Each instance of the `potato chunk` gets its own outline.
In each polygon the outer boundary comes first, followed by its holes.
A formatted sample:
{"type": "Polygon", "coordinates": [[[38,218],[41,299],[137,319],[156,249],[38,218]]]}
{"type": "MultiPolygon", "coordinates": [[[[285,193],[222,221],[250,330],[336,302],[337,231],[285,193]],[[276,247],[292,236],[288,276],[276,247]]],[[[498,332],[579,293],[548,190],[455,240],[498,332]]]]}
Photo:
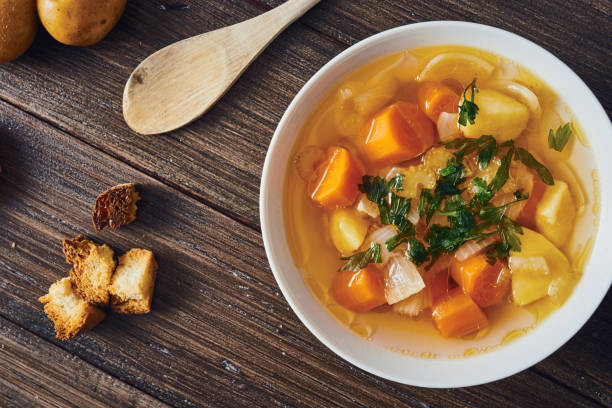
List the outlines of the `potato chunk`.
{"type": "Polygon", "coordinates": [[[556,180],[554,186],[547,186],[541,200],[537,206],[535,218],[537,229],[553,243],[559,247],[563,247],[570,237],[573,229],[576,212],[576,208],[567,184],[562,181],[556,180]]]}
{"type": "Polygon", "coordinates": [[[364,240],[369,226],[368,222],[356,214],[353,209],[337,209],[331,213],[329,226],[332,240],[335,246],[342,255],[349,255],[360,247],[364,240]]]}
{"type": "Polygon", "coordinates": [[[548,295],[551,282],[570,275],[570,264],[565,255],[544,236],[527,228],[523,228],[523,235],[520,236],[521,252],[511,252],[509,259],[509,265],[512,276],[512,295],[514,302],[520,305],[525,305],[548,295]]]}
{"type": "Polygon", "coordinates": [[[528,304],[545,296],[548,294],[548,287],[551,281],[550,271],[545,258],[541,256],[522,256],[518,253],[509,258],[509,266],[512,271],[512,295],[515,303],[522,305],[528,304]]]}
{"type": "Polygon", "coordinates": [[[513,98],[496,91],[488,89],[483,89],[475,95],[475,103],[480,107],[474,123],[469,125],[460,127],[465,137],[477,138],[485,134],[491,135],[501,142],[518,137],[526,127],[530,116],[528,108],[513,98]]]}

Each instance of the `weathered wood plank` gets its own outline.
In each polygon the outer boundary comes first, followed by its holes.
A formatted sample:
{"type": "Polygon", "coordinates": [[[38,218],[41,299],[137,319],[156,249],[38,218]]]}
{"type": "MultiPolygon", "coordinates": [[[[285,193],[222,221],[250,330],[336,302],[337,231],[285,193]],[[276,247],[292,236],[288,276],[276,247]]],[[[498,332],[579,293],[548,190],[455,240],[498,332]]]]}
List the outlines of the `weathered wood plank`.
{"type": "Polygon", "coordinates": [[[163,407],[167,405],[111,376],[43,339],[34,335],[0,316],[0,406],[47,407],[77,406],[82,407],[102,407],[114,406],[119,402],[126,407],[163,407]]]}
{"type": "Polygon", "coordinates": [[[0,101],[0,161],[3,166],[0,191],[0,314],[23,326],[114,376],[168,403],[179,406],[264,406],[279,405],[302,406],[461,406],[463,401],[486,406],[535,406],[532,398],[538,393],[542,404],[552,404],[560,397],[575,406],[593,406],[592,401],[530,371],[491,385],[460,390],[430,390],[400,385],[374,377],[345,363],[320,344],[295,317],[278,291],[268,267],[258,234],[175,191],[5,104],[0,101]],[[36,300],[54,280],[66,275],[68,268],[61,256],[60,238],[91,230],[89,212],[96,194],[111,185],[123,181],[136,181],[143,197],[136,222],[117,231],[106,231],[94,236],[120,252],[132,247],[151,248],[156,254],[160,267],[152,313],[145,316],[111,316],[93,331],[67,343],[53,339],[53,330],[36,300]]]}
{"type": "Polygon", "coordinates": [[[0,66],[0,97],[50,122],[92,145],[113,155],[154,177],[208,202],[218,209],[234,213],[238,219],[255,226],[259,225],[258,210],[259,179],[267,147],[277,122],[292,98],[307,79],[322,65],[344,47],[332,43],[309,29],[294,25],[267,49],[224,98],[204,118],[185,128],[166,136],[140,136],[129,130],[122,118],[121,101],[124,84],[133,68],[144,58],[161,47],[180,39],[252,17],[262,12],[257,6],[239,1],[189,1],[189,10],[169,12],[160,10],[157,3],[140,0],[129,1],[125,14],[118,25],[104,41],[90,48],[67,47],[56,43],[45,32],[39,35],[33,47],[17,61],[0,66]]]}

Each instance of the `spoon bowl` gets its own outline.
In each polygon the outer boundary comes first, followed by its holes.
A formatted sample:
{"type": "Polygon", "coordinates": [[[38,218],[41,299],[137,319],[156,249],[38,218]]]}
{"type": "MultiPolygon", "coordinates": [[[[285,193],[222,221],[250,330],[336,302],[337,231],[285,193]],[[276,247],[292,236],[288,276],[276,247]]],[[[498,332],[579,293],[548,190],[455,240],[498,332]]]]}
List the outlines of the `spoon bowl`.
{"type": "Polygon", "coordinates": [[[156,52],[143,60],[132,73],[125,86],[123,97],[123,115],[130,128],[141,134],[157,134],[171,131],[181,127],[200,117],[221,98],[252,62],[281,31],[321,0],[291,0],[278,7],[249,20],[227,27],[179,41],[156,52]]]}

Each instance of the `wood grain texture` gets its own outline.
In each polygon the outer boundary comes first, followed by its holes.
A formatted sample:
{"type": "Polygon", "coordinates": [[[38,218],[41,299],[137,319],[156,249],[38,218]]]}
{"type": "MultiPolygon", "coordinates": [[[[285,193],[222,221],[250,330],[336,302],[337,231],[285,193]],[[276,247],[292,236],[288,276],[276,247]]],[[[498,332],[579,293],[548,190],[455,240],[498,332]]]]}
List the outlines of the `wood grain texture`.
{"type": "MultiPolygon", "coordinates": [[[[336,357],[306,330],[281,296],[267,264],[258,229],[258,197],[260,176],[266,150],[278,120],[297,91],[323,64],[352,43],[385,29],[416,21],[447,19],[468,20],[499,26],[521,34],[553,52],[578,73],[593,90],[608,113],[612,113],[610,36],[609,32],[610,2],[601,1],[483,2],[428,2],[324,0],[274,41],[209,113],[186,128],[158,137],[140,136],[129,130],[121,117],[121,94],[128,75],[145,56],[177,40],[256,16],[281,0],[183,0],[187,8],[162,8],[158,2],[130,0],[124,17],[105,40],[90,48],[60,46],[41,30],[33,46],[21,59],[0,66],[0,98],[32,115],[0,102],[0,299],[0,314],[49,346],[57,359],[78,356],[78,366],[102,371],[162,401],[175,406],[401,406],[428,407],[483,406],[489,407],[612,406],[612,342],[612,294],[608,295],[586,326],[556,353],[533,368],[493,384],[455,390],[430,390],[400,385],[371,376],[336,357]],[[112,246],[119,253],[138,245],[155,251],[161,266],[150,316],[111,316],[93,331],[70,342],[55,341],[52,327],[36,300],[54,280],[67,275],[68,267],[61,254],[60,239],[82,232],[112,246]],[[113,185],[134,180],[143,194],[136,223],[92,236],[90,212],[95,195],[113,185]]],[[[14,391],[0,406],[37,406],[35,393],[14,391]]],[[[41,390],[39,398],[64,398],[41,390]]],[[[8,336],[9,329],[0,329],[0,335],[8,336]]],[[[68,393],[82,395],[78,387],[68,393]]]]}
{"type": "MultiPolygon", "coordinates": [[[[4,163],[0,191],[0,314],[115,377],[169,404],[177,406],[455,406],[472,405],[533,407],[554,404],[560,397],[577,407],[597,406],[595,401],[531,370],[493,384],[459,390],[430,390],[400,385],[374,377],[345,363],[319,343],[295,317],[278,291],[267,265],[259,234],[59,131],[5,104],[0,102],[0,162],[4,163]],[[106,242],[119,253],[134,246],[153,250],[160,265],[151,315],[142,316],[111,316],[92,331],[66,343],[55,340],[52,327],[36,300],[53,281],[66,275],[68,268],[60,251],[60,239],[81,232],[101,242],[106,242]],[[90,208],[97,193],[116,183],[134,180],[142,196],[136,222],[117,230],[91,235],[90,208]]],[[[589,375],[608,380],[595,366],[589,375]]],[[[600,331],[605,322],[599,318],[597,325],[600,331]]]]}
{"type": "Polygon", "coordinates": [[[238,22],[262,13],[260,9],[247,3],[226,0],[209,2],[203,0],[191,2],[188,10],[171,12],[160,10],[156,3],[135,0],[129,2],[125,14],[116,27],[104,41],[90,48],[67,47],[56,43],[44,32],[40,33],[33,47],[21,58],[11,63],[0,66],[0,97],[50,122],[71,134],[170,185],[178,188],[255,227],[259,224],[258,213],[259,180],[266,150],[277,122],[291,99],[308,78],[322,65],[344,48],[298,25],[291,26],[257,59],[222,100],[201,119],[183,129],[161,137],[141,136],[129,130],[121,115],[121,97],[125,81],[140,61],[158,49],[180,39],[238,22]]]}
{"type": "Polygon", "coordinates": [[[31,407],[37,406],[46,407],[68,406],[99,407],[116,406],[119,401],[121,406],[146,408],[167,407],[167,405],[111,376],[43,339],[38,337],[0,316],[0,406],[31,407]]]}

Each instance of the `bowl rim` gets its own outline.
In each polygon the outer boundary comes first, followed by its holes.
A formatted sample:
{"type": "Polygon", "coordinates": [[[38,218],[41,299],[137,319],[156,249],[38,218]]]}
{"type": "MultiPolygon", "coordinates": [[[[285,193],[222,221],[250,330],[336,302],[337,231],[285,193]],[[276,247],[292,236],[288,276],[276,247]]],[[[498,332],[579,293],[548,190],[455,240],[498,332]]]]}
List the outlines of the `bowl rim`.
{"type": "MultiPolygon", "coordinates": [[[[530,367],[547,357],[568,341],[589,319],[605,296],[612,282],[612,274],[601,269],[592,271],[594,265],[605,266],[605,249],[610,243],[601,232],[612,227],[612,218],[603,211],[612,196],[612,181],[607,175],[612,173],[612,163],[603,159],[612,155],[612,143],[606,143],[593,150],[599,175],[600,215],[592,251],[582,277],[565,303],[526,335],[496,350],[470,357],[455,360],[443,359],[428,360],[401,355],[371,344],[360,338],[361,345],[352,338],[334,339],[324,328],[329,328],[329,321],[319,313],[317,322],[312,313],[301,308],[307,303],[316,308],[302,293],[294,292],[291,282],[283,272],[288,268],[278,260],[289,250],[286,240],[282,202],[285,198],[271,200],[271,189],[278,186],[278,173],[282,168],[282,181],[283,187],[289,161],[286,156],[282,165],[272,167],[282,149],[293,148],[297,135],[287,140],[287,130],[301,129],[303,122],[297,126],[291,121],[309,92],[313,92],[319,82],[335,68],[369,48],[378,46],[397,37],[408,36],[423,30],[439,29],[446,30],[467,30],[498,37],[524,47],[521,51],[544,60],[554,71],[555,75],[569,79],[573,95],[581,95],[582,102],[587,101],[588,109],[582,112],[589,120],[595,120],[593,127],[612,133],[612,124],[600,103],[583,81],[564,63],[542,47],[518,35],[499,28],[474,23],[454,21],[432,21],[401,26],[381,32],[352,45],[329,61],[311,77],[296,95],[282,117],[271,140],[263,167],[259,199],[262,236],[267,257],[275,279],[293,311],[315,337],[340,357],[363,370],[383,378],[405,384],[434,388],[461,387],[482,384],[504,378],[530,367]],[[405,374],[395,361],[430,370],[419,377],[405,374]],[[388,365],[377,365],[346,347],[354,346],[367,351],[388,365]],[[546,339],[545,347],[536,347],[538,339],[546,339]],[[497,358],[504,361],[503,367],[499,368],[497,358]],[[482,375],[474,374],[473,370],[482,370],[482,375]],[[568,323],[569,315],[575,318],[568,323]],[[385,353],[393,353],[394,358],[385,353]],[[587,281],[587,270],[590,274],[587,281]]],[[[439,44],[467,45],[475,48],[488,49],[483,46],[461,43],[450,40],[439,44]]],[[[541,80],[546,83],[567,103],[558,88],[536,73],[541,80]]],[[[337,325],[342,327],[355,338],[358,337],[336,320],[324,309],[337,325]]],[[[364,63],[363,61],[338,77],[335,82],[364,63]]],[[[489,51],[513,60],[518,58],[508,57],[509,52],[489,51]]],[[[301,278],[308,295],[319,304],[301,278]]],[[[581,119],[580,123],[586,136],[590,134],[581,119]]],[[[370,61],[392,52],[391,51],[366,59],[370,61]]],[[[313,109],[313,105],[304,117],[308,118],[313,109]]],[[[576,116],[577,110],[568,102],[576,116]]],[[[519,64],[531,70],[531,65],[519,64]]],[[[289,268],[297,269],[294,263],[289,268]]]]}

